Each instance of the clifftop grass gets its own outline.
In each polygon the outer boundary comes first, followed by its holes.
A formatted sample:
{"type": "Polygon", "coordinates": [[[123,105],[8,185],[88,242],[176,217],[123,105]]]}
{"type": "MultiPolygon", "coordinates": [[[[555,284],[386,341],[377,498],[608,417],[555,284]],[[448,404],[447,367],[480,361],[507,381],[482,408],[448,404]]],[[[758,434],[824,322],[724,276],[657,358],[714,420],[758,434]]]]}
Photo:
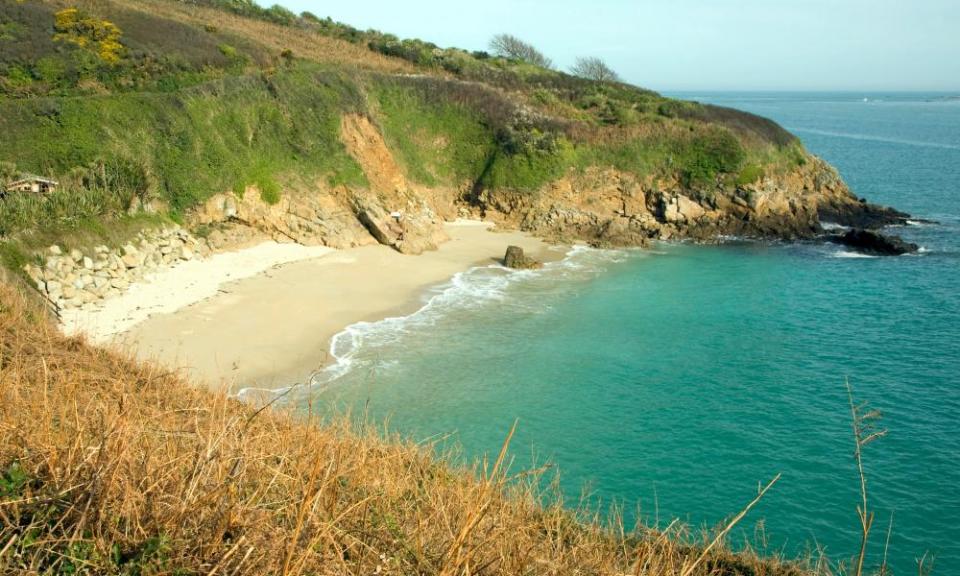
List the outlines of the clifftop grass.
{"type": "Polygon", "coordinates": [[[800,149],[796,139],[773,122],[741,112],[664,98],[653,92],[625,84],[593,82],[518,61],[363,30],[305,13],[299,17],[279,7],[265,8],[246,0],[78,0],[69,8],[57,1],[0,3],[0,128],[7,137],[0,144],[0,160],[30,171],[60,177],[101,157],[135,162],[158,180],[157,193],[178,210],[237,184],[224,175],[248,170],[280,182],[285,169],[314,174],[329,171],[335,181],[358,184],[357,171],[348,166],[331,130],[334,115],[367,111],[362,101],[366,83],[380,103],[384,128],[418,125],[406,138],[387,136],[403,158],[411,177],[424,183],[471,180],[492,187],[532,189],[555,176],[563,168],[617,157],[622,168],[638,171],[676,172],[689,181],[707,185],[720,174],[737,174],[748,157],[753,164],[776,163],[800,149]],[[429,133],[448,132],[446,149],[422,140],[429,133]],[[109,51],[89,29],[111,30],[109,51]],[[415,95],[379,85],[394,82],[415,95]],[[416,77],[394,74],[416,70],[416,77]],[[399,100],[414,108],[398,109],[399,100]],[[586,152],[572,154],[569,145],[586,152]]]}
{"type": "Polygon", "coordinates": [[[735,574],[806,575],[798,566],[716,548],[700,561],[703,546],[675,527],[666,535],[642,527],[626,531],[587,509],[570,509],[537,488],[542,471],[521,470],[505,452],[471,471],[451,467],[425,446],[394,439],[382,441],[373,429],[358,429],[346,419],[323,423],[308,415],[263,411],[189,385],[175,375],[64,336],[10,287],[0,284],[0,572],[52,574],[427,574],[620,574],[705,575],[735,574]]]}

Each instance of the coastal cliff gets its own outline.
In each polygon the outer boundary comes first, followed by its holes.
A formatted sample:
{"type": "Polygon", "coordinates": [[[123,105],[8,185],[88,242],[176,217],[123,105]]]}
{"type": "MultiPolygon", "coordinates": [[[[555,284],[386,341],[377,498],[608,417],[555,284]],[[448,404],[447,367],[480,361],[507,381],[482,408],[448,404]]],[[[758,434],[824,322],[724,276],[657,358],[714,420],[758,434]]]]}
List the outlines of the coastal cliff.
{"type": "MultiPolygon", "coordinates": [[[[445,256],[450,220],[481,218],[549,240],[607,246],[643,246],[654,239],[715,242],[729,236],[803,240],[821,235],[824,222],[870,228],[904,221],[906,215],[855,197],[832,167],[809,154],[796,137],[768,119],[725,108],[676,100],[624,82],[580,78],[525,60],[438,46],[243,0],[0,0],[0,278],[27,289],[0,288],[0,569],[47,573],[203,573],[542,574],[651,572],[661,574],[804,574],[813,568],[726,549],[686,537],[687,531],[601,524],[596,510],[570,510],[540,491],[542,469],[510,477],[500,461],[480,477],[436,458],[421,445],[401,444],[302,415],[260,409],[200,389],[169,371],[65,335],[46,315],[92,311],[135,291],[127,288],[160,271],[169,272],[160,300],[186,287],[177,265],[212,275],[208,255],[266,240],[336,248],[371,247],[363,268],[387,267],[387,276],[356,276],[346,288],[333,281],[343,269],[309,270],[247,297],[267,306],[254,314],[237,293],[213,303],[191,327],[176,325],[175,345],[201,355],[219,370],[241,373],[240,340],[266,364],[287,362],[305,342],[312,370],[331,335],[302,321],[323,316],[316,302],[371,297],[371,284],[393,296],[368,314],[381,318],[413,299],[382,280],[416,267],[406,257],[436,250],[442,262],[417,288],[437,282],[530,236],[489,235],[481,251],[445,256]],[[284,311],[273,303],[296,292],[298,304],[284,311]],[[234,341],[196,326],[227,328],[234,341]],[[271,324],[286,340],[259,327],[252,319],[271,324]],[[223,321],[231,300],[235,323],[223,321]],[[35,306],[38,293],[52,306],[35,306]]],[[[509,264],[526,268],[537,264],[513,248],[509,264]]]]}
{"type": "MultiPolygon", "coordinates": [[[[274,239],[341,248],[380,242],[409,255],[432,249],[445,240],[441,222],[460,216],[480,217],[496,222],[501,228],[522,230],[548,240],[564,243],[581,241],[598,246],[645,246],[652,240],[688,239],[700,242],[716,242],[728,236],[792,240],[817,238],[824,233],[823,222],[871,228],[905,221],[907,215],[885,207],[870,204],[854,196],[833,167],[812,155],[790,171],[732,187],[719,180],[713,188],[691,189],[676,179],[642,177],[607,166],[595,166],[580,170],[571,168],[564,175],[533,192],[479,189],[465,191],[410,186],[375,126],[368,119],[354,116],[343,120],[343,137],[371,184],[361,191],[342,188],[284,197],[274,206],[262,201],[255,187],[241,197],[229,193],[216,195],[199,207],[192,217],[193,224],[237,224],[274,239]]],[[[230,245],[219,231],[213,235],[214,247],[230,245]]]]}
{"type": "Polygon", "coordinates": [[[98,246],[122,247],[146,227],[177,222],[208,239],[214,249],[240,245],[258,237],[340,248],[378,242],[410,255],[433,249],[445,240],[442,223],[463,216],[482,217],[552,240],[642,246],[652,239],[689,239],[709,243],[728,236],[793,239],[817,237],[823,221],[868,228],[903,221],[906,215],[864,202],[849,191],[833,168],[808,153],[797,138],[772,121],[740,111],[672,99],[626,83],[589,80],[519,60],[434,45],[324,20],[213,0],[78,1],[73,8],[51,1],[2,4],[0,19],[18,42],[6,42],[0,56],[0,156],[3,181],[37,174],[57,183],[40,197],[10,191],[0,203],[0,241],[5,266],[17,270],[43,259],[51,243],[88,252],[98,246]],[[86,35],[101,29],[110,31],[110,44],[86,35]]]}

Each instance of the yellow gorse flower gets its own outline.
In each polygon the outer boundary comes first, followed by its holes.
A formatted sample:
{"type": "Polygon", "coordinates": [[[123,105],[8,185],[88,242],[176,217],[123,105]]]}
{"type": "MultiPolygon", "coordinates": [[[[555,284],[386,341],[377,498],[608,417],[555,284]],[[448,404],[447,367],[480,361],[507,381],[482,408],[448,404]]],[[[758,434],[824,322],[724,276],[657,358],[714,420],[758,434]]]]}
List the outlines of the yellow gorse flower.
{"type": "Polygon", "coordinates": [[[56,13],[54,26],[55,30],[54,39],[71,43],[81,48],[89,48],[95,51],[99,58],[109,64],[117,64],[123,56],[125,48],[120,41],[122,34],[121,30],[112,22],[95,18],[87,15],[76,8],[67,8],[56,13]]]}

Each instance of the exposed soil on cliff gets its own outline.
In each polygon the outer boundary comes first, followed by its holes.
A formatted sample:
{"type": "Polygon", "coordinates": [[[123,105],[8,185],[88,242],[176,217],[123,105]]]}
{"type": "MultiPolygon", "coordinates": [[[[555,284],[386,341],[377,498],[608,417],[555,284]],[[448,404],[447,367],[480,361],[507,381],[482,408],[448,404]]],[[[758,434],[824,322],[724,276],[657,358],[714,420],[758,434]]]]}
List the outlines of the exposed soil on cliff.
{"type": "Polygon", "coordinates": [[[367,117],[352,114],[343,116],[341,120],[341,139],[348,152],[361,166],[374,192],[388,194],[408,191],[408,186],[404,176],[378,130],[367,117]]]}

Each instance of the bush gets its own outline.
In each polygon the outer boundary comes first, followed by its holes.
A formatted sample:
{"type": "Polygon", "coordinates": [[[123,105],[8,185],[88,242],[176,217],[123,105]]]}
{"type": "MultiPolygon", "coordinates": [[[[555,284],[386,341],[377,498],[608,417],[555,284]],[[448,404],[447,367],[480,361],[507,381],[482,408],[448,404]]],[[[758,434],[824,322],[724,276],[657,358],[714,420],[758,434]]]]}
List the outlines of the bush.
{"type": "Polygon", "coordinates": [[[687,185],[708,184],[716,178],[720,173],[735,173],[739,171],[746,155],[738,140],[730,131],[722,128],[710,127],[698,131],[690,138],[680,143],[679,158],[679,166],[681,174],[687,185]]]}
{"type": "Polygon", "coordinates": [[[297,19],[296,14],[280,5],[274,5],[263,12],[264,18],[269,21],[279,24],[288,26],[294,23],[297,19]]]}
{"type": "Polygon", "coordinates": [[[561,177],[574,162],[574,148],[564,139],[558,138],[555,142],[553,151],[545,150],[527,149],[513,154],[500,150],[495,154],[489,167],[480,182],[485,188],[500,189],[531,193],[537,191],[545,185],[561,177]]]}
{"type": "Polygon", "coordinates": [[[736,182],[738,186],[742,186],[756,182],[765,176],[765,172],[763,166],[752,164],[744,167],[738,176],[736,182]]]}
{"type": "Polygon", "coordinates": [[[93,17],[75,8],[67,8],[56,13],[54,27],[56,31],[54,39],[67,42],[75,45],[80,48],[92,49],[103,62],[113,65],[119,63],[125,52],[124,46],[120,42],[122,34],[119,28],[113,22],[93,17]]]}
{"type": "Polygon", "coordinates": [[[263,174],[258,178],[256,183],[259,190],[261,200],[270,205],[276,205],[280,200],[281,188],[271,175],[263,174]]]}

